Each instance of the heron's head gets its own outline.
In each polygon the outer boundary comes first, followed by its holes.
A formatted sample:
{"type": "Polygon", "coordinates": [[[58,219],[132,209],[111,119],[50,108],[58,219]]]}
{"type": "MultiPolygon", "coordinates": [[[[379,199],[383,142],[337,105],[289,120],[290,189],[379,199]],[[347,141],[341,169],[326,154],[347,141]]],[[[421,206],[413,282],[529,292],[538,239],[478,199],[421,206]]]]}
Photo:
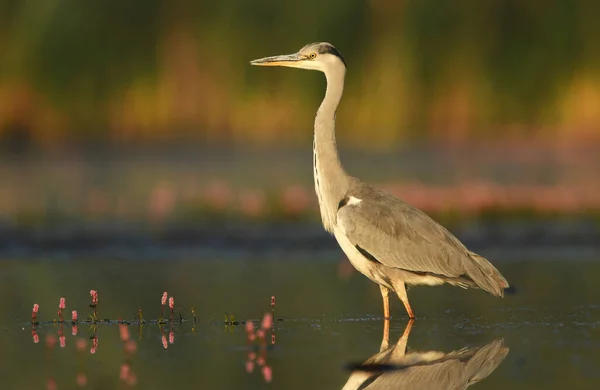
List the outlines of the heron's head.
{"type": "Polygon", "coordinates": [[[340,52],[334,46],[329,43],[323,42],[306,45],[296,53],[262,58],[251,61],[250,64],[258,66],[280,66],[314,70],[318,70],[326,73],[328,70],[341,67],[345,70],[345,62],[340,52]]]}

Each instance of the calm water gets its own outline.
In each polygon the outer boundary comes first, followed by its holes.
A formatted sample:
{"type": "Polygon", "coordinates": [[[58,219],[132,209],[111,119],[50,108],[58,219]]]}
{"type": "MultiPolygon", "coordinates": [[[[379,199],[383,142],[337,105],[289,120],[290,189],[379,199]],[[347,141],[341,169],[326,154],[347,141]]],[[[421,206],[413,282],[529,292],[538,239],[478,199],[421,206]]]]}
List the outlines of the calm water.
{"type": "Polygon", "coordinates": [[[1,374],[3,387],[13,389],[79,388],[98,389],[142,388],[163,389],[182,387],[213,389],[328,389],[355,388],[396,388],[447,388],[452,377],[481,389],[595,389],[600,383],[600,288],[600,263],[579,260],[547,261],[540,259],[498,259],[497,264],[518,292],[501,300],[477,291],[446,287],[417,287],[408,292],[417,317],[408,336],[406,355],[402,344],[407,320],[401,303],[393,299],[390,344],[394,348],[379,355],[383,332],[380,290],[360,274],[350,272],[344,259],[308,253],[303,260],[287,259],[284,253],[277,259],[209,258],[117,261],[4,259],[0,262],[1,374]],[[72,335],[71,325],[42,324],[35,329],[39,342],[35,344],[29,322],[33,302],[40,305],[39,321],[56,319],[59,297],[66,297],[67,318],[75,308],[83,319],[90,314],[89,289],[99,290],[98,317],[135,319],[139,307],[147,320],[159,318],[161,294],[166,290],[175,298],[175,306],[188,321],[195,305],[199,322],[168,325],[129,326],[129,343],[121,341],[119,325],[101,324],[95,328],[80,323],[77,336],[72,335]],[[271,312],[270,298],[276,296],[275,325],[265,332],[265,345],[249,342],[244,325],[224,326],[225,317],[233,315],[236,321],[253,320],[258,327],[264,314],[271,312]],[[354,372],[350,369],[372,357],[372,362],[403,369],[381,371],[381,366],[354,372]],[[62,349],[57,335],[62,331],[66,345],[62,349]],[[96,353],[90,353],[94,340],[89,337],[97,337],[96,353]],[[442,385],[435,380],[446,378],[442,385]]]}

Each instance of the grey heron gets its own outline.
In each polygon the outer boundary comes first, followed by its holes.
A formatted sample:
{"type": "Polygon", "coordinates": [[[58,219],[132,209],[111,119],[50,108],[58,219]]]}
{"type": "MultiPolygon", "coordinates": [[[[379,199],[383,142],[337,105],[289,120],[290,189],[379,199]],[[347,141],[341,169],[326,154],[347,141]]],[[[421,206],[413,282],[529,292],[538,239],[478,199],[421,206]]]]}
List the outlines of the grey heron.
{"type": "Polygon", "coordinates": [[[413,321],[409,321],[404,333],[396,343],[390,346],[384,335],[380,351],[355,368],[345,384],[341,390],[362,389],[366,390],[385,389],[431,389],[462,390],[488,377],[504,360],[509,352],[509,348],[505,347],[502,339],[495,340],[481,347],[467,348],[446,353],[437,351],[406,352],[408,339],[413,321]]]}
{"type": "Polygon", "coordinates": [[[504,277],[488,260],[466,248],[454,235],[423,212],[397,197],[347,174],[340,161],[335,138],[335,118],[337,108],[342,96],[346,71],[345,60],[337,49],[328,42],[307,44],[296,53],[262,58],[251,61],[252,66],[279,66],[322,71],[325,75],[327,84],[325,96],[317,112],[314,124],[313,164],[315,188],[318,200],[322,222],[326,231],[334,235],[341,248],[355,268],[379,285],[383,300],[385,318],[390,319],[389,300],[390,291],[395,292],[403,303],[410,318],[415,318],[406,291],[406,285],[440,285],[446,283],[464,288],[479,288],[497,297],[503,297],[504,291],[509,285],[504,277]]]}

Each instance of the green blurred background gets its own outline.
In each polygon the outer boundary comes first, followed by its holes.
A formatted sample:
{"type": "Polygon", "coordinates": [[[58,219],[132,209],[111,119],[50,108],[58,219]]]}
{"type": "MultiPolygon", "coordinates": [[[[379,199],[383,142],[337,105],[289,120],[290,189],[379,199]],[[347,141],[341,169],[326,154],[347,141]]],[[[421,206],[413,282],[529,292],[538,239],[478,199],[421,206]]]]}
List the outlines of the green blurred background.
{"type": "Polygon", "coordinates": [[[250,59],[295,51],[311,41],[331,41],[341,50],[349,65],[345,95],[338,113],[338,140],[351,173],[392,190],[432,214],[450,210],[480,214],[489,208],[524,209],[572,214],[600,209],[600,183],[596,173],[600,140],[600,3],[584,0],[525,1],[435,1],[347,0],[294,2],[233,0],[215,1],[182,0],[0,0],[0,219],[15,221],[47,219],[48,215],[114,215],[123,220],[129,214],[171,215],[179,207],[187,215],[239,207],[246,216],[305,212],[316,217],[310,165],[312,120],[325,88],[322,74],[285,69],[259,69],[249,66],[250,59]]]}
{"type": "Polygon", "coordinates": [[[346,57],[349,65],[348,86],[338,118],[343,125],[343,142],[371,147],[387,147],[392,142],[419,139],[462,139],[535,138],[549,141],[598,139],[600,120],[600,26],[597,21],[600,3],[584,0],[525,1],[400,1],[374,0],[283,2],[277,1],[117,0],[1,0],[0,5],[0,133],[5,142],[17,138],[28,144],[46,147],[69,140],[104,139],[114,141],[160,140],[193,137],[205,142],[269,144],[293,143],[310,139],[309,123],[323,89],[323,80],[297,71],[266,72],[248,67],[250,58],[294,51],[310,41],[332,41],[346,57]]]}

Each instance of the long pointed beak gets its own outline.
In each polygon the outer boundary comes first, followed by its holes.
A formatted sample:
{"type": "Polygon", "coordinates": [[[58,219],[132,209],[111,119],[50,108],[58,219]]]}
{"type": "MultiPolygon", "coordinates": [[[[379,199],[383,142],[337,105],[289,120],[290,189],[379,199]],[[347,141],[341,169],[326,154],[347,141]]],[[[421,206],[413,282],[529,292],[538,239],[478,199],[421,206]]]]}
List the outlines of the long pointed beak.
{"type": "Polygon", "coordinates": [[[295,54],[282,55],[267,57],[250,61],[250,65],[261,66],[283,66],[292,67],[299,62],[306,59],[298,53],[293,53],[295,54]]]}

